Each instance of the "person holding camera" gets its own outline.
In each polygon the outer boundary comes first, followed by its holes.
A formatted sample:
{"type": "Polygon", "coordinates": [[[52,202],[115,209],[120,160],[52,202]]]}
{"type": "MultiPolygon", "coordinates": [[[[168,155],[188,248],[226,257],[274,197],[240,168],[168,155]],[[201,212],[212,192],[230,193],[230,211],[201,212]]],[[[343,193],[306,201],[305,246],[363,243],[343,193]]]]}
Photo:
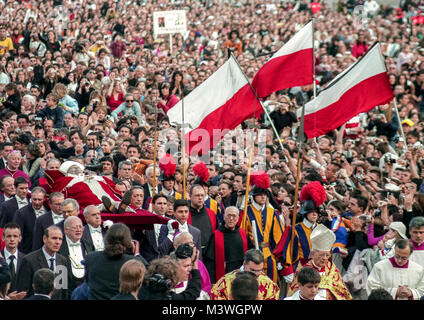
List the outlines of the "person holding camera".
{"type": "MultiPolygon", "coordinates": [[[[198,261],[199,252],[193,243],[183,243],[176,247],[175,251],[170,254],[171,258],[176,260],[178,264],[178,284],[171,289],[171,292],[178,294],[184,292],[188,288],[188,284],[192,277],[191,271],[193,270],[195,260],[200,274],[200,279],[201,289],[196,298],[198,280],[189,284],[194,287],[189,289],[193,289],[193,297],[198,300],[210,300],[209,296],[210,292],[202,291],[202,273],[201,273],[198,265],[202,263],[198,261]]],[[[185,298],[180,300],[192,300],[191,298],[187,299],[188,295],[185,298]]],[[[207,269],[206,271],[204,266],[204,271],[207,275],[207,269]]],[[[210,291],[210,285],[209,288],[210,291]]]]}
{"type": "Polygon", "coordinates": [[[90,101],[90,96],[91,92],[95,90],[91,85],[86,76],[83,76],[80,80],[80,81],[75,94],[75,98],[78,102],[79,108],[82,112],[83,111],[82,109],[88,105],[89,105],[90,101]]]}
{"type": "Polygon", "coordinates": [[[116,78],[109,87],[107,92],[106,95],[106,103],[112,113],[115,109],[116,109],[123,103],[125,102],[124,96],[126,95],[126,90],[124,86],[123,86],[120,78],[116,78]]]}
{"type": "Polygon", "coordinates": [[[195,255],[190,255],[186,252],[187,246],[182,247],[178,252],[178,256],[186,263],[187,261],[187,269],[181,267],[181,271],[178,261],[168,256],[153,260],[149,266],[145,276],[145,282],[138,296],[139,300],[176,300],[180,301],[189,300],[194,300],[200,295],[201,289],[200,271],[198,269],[198,263],[199,255],[197,250],[195,255]],[[177,293],[172,289],[178,284],[180,279],[187,278],[188,272],[191,277],[188,281],[185,289],[181,292],[177,293]],[[190,268],[191,270],[187,272],[190,268]]]}

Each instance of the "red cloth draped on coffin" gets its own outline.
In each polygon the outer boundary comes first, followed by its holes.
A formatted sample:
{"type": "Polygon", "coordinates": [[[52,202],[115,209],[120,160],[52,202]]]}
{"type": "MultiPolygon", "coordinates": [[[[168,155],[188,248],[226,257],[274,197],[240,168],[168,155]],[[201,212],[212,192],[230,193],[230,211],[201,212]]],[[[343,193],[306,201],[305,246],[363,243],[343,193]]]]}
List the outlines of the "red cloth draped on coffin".
{"type": "MultiPolygon", "coordinates": [[[[131,212],[124,213],[122,214],[102,213],[102,221],[109,220],[113,221],[114,223],[118,223],[118,222],[126,224],[130,229],[153,229],[153,224],[167,224],[170,219],[166,217],[163,217],[148,211],[142,209],[138,209],[135,213],[131,212]]],[[[179,222],[175,221],[171,224],[174,229],[178,229],[178,223],[179,222]]]]}

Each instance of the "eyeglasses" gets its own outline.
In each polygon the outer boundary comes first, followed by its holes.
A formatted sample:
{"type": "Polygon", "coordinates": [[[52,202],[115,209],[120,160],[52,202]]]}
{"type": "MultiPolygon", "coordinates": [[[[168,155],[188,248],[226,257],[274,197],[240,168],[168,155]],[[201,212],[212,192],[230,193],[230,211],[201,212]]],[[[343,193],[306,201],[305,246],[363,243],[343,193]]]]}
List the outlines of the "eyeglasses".
{"type": "Polygon", "coordinates": [[[404,257],[400,256],[397,254],[395,254],[395,258],[403,261],[406,261],[410,258],[408,257],[404,257]]]}
{"type": "Polygon", "coordinates": [[[126,100],[127,103],[134,102],[134,100],[126,100]]]}

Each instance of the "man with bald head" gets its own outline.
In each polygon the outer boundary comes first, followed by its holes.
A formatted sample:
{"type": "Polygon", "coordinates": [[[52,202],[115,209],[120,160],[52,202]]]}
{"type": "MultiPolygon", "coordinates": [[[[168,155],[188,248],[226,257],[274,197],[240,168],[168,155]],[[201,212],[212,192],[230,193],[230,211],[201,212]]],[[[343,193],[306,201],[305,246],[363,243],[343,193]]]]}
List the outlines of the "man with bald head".
{"type": "Polygon", "coordinates": [[[68,261],[71,266],[72,272],[71,277],[72,281],[69,287],[71,291],[78,286],[81,285],[84,280],[85,269],[82,262],[87,254],[93,251],[95,251],[93,246],[86,240],[82,239],[83,231],[83,225],[81,219],[73,215],[69,215],[64,221],[64,238],[58,253],[64,256],[68,261]]]}
{"type": "Polygon", "coordinates": [[[240,229],[237,225],[239,218],[239,208],[232,206],[226,208],[224,215],[224,223],[220,225],[211,237],[205,253],[204,260],[206,266],[209,272],[211,278],[211,282],[214,283],[227,273],[240,268],[243,263],[245,253],[248,249],[253,248],[253,245],[243,229],[240,229]]]}

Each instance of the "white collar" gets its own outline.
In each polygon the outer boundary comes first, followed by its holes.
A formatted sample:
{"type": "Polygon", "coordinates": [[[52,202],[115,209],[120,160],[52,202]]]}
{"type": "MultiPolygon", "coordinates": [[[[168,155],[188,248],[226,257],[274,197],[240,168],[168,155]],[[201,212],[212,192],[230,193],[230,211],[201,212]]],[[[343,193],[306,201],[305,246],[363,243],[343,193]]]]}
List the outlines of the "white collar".
{"type": "Polygon", "coordinates": [[[56,253],[54,253],[54,256],[50,256],[45,249],[44,245],[43,244],[42,251],[47,261],[49,261],[50,258],[54,258],[56,261],[56,253]]]}
{"type": "Polygon", "coordinates": [[[27,198],[22,199],[17,195],[14,196],[17,201],[19,202],[20,201],[28,203],[28,202],[27,198]]]}
{"type": "Polygon", "coordinates": [[[316,223],[313,223],[308,220],[309,219],[304,218],[303,220],[303,224],[308,228],[310,229],[314,229],[316,225],[316,223]]]}
{"type": "Polygon", "coordinates": [[[18,248],[14,254],[13,252],[13,254],[8,251],[6,247],[4,249],[4,257],[7,261],[9,257],[9,256],[14,255],[15,257],[15,261],[18,257],[18,248]]]}
{"type": "Polygon", "coordinates": [[[74,242],[68,237],[65,235],[66,243],[67,241],[68,246],[72,244],[77,244],[81,245],[81,242],[80,241],[74,242]]]}
{"type": "Polygon", "coordinates": [[[52,211],[51,210],[53,220],[61,218],[59,219],[63,220],[63,215],[59,215],[55,213],[52,211]]]}
{"type": "Polygon", "coordinates": [[[170,192],[164,188],[162,188],[162,194],[164,194],[166,196],[172,195],[172,191],[170,192]]]}
{"type": "Polygon", "coordinates": [[[98,225],[100,226],[96,228],[92,226],[89,224],[87,224],[89,228],[91,234],[94,230],[98,230],[99,227],[101,230],[101,225],[98,225]]]}
{"type": "Polygon", "coordinates": [[[183,224],[182,225],[179,221],[178,224],[179,222],[179,226],[181,229],[188,230],[188,223],[186,222],[183,224]]]}
{"type": "Polygon", "coordinates": [[[262,212],[262,211],[266,205],[266,204],[262,206],[256,202],[255,203],[254,199],[252,199],[252,206],[257,210],[261,212],[262,212]]]}
{"type": "Polygon", "coordinates": [[[38,210],[37,210],[33,207],[32,207],[35,212],[39,212],[46,211],[45,207],[43,206],[38,210]]]}

